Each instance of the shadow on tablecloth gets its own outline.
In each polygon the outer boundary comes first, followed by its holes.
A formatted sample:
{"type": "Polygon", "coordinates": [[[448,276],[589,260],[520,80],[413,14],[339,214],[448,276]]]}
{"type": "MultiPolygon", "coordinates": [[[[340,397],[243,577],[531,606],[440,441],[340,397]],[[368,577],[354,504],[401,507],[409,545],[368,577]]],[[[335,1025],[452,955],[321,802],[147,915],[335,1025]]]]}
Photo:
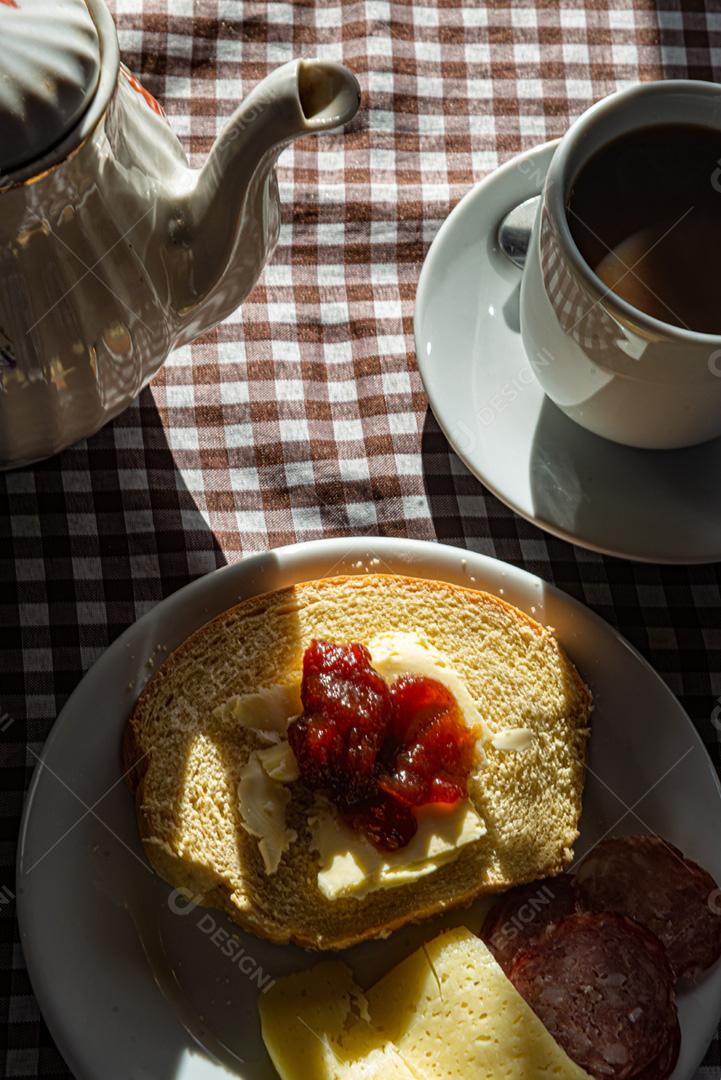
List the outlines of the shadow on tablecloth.
{"type": "MultiPolygon", "coordinates": [[[[5,621],[5,647],[16,652],[16,664],[8,660],[7,671],[21,673],[28,660],[27,649],[31,644],[39,663],[38,671],[18,675],[17,708],[22,709],[29,691],[43,695],[54,690],[56,710],[103,649],[139,616],[187,582],[226,562],[219,544],[183,480],[150,389],[145,389],[131,407],[91,438],[42,463],[0,475],[0,575],[4,603],[14,611],[5,621]]],[[[4,697],[15,698],[10,686],[4,686],[4,697]]]]}

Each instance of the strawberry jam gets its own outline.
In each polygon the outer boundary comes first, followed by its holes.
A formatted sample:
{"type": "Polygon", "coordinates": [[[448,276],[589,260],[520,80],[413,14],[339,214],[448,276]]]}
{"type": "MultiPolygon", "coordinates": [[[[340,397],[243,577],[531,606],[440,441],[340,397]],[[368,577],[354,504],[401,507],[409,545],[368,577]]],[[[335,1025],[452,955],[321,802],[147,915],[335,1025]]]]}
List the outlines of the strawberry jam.
{"type": "Polygon", "coordinates": [[[353,805],[374,795],[377,757],[386,735],[391,702],[389,689],[383,678],[371,667],[369,651],[359,644],[337,645],[314,640],[305,652],[301,693],[304,713],[289,725],[288,738],[299,765],[301,776],[308,787],[323,792],[340,808],[353,805]]]}
{"type": "Polygon", "coordinates": [[[304,713],[289,724],[288,737],[299,766],[301,778],[308,787],[327,796],[351,827],[362,833],[381,850],[395,850],[406,845],[417,831],[416,808],[432,804],[454,805],[467,795],[467,780],[473,764],[475,737],[465,724],[454,695],[439,681],[421,676],[403,676],[390,685],[373,669],[369,651],[359,643],[339,645],[314,640],[305,652],[301,695],[304,713]]]}

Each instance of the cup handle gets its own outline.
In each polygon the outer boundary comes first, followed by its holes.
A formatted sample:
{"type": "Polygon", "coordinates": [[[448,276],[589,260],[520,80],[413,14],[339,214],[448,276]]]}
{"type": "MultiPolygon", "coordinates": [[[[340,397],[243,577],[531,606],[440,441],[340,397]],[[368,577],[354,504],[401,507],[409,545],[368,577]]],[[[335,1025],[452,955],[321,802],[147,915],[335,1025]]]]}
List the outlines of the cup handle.
{"type": "Polygon", "coordinates": [[[512,209],[500,222],[497,234],[499,248],[513,264],[522,270],[524,268],[530,241],[531,232],[536,216],[539,201],[541,197],[540,193],[530,197],[512,209]]]}

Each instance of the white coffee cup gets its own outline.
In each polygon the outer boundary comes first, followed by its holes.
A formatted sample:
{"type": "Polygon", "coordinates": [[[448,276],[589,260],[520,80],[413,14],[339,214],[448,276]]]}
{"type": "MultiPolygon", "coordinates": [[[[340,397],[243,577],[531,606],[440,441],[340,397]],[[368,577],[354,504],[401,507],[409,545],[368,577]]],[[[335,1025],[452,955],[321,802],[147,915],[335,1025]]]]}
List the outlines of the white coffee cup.
{"type": "MultiPolygon", "coordinates": [[[[721,144],[721,86],[706,82],[675,80],[642,84],[616,93],[595,104],[572,125],[555,150],[546,178],[532,233],[521,289],[521,328],[524,345],[536,376],[549,398],[571,418],[597,435],[638,448],[667,449],[693,445],[721,435],[721,336],[698,332],[664,322],[638,309],[611,291],[584,260],[572,236],[565,208],[570,187],[582,167],[597,150],[623,134],[655,124],[687,123],[719,129],[721,144]]],[[[710,272],[718,274],[718,251],[699,251],[710,272]]],[[[708,179],[717,188],[721,216],[721,161],[708,179]]]]}

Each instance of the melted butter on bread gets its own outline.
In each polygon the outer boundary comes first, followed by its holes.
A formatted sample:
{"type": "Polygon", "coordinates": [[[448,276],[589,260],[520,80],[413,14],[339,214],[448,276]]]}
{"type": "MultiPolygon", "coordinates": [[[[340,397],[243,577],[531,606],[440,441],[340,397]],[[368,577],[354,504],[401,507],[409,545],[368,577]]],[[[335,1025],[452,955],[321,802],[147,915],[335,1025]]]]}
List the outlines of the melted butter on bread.
{"type": "Polygon", "coordinates": [[[374,668],[390,683],[402,675],[413,675],[434,679],[446,686],[454,696],[468,728],[476,733],[480,755],[483,741],[487,738],[487,731],[482,717],[466,686],[447,657],[416,632],[396,632],[375,636],[368,644],[374,668]]]}
{"type": "Polygon", "coordinates": [[[233,696],[215,709],[214,713],[218,716],[232,720],[241,726],[255,731],[262,736],[267,736],[272,742],[285,735],[289,720],[303,711],[300,694],[300,678],[289,683],[262,688],[253,693],[233,696]]]}
{"type": "Polygon", "coordinates": [[[299,768],[294,754],[287,740],[283,740],[266,748],[256,751],[257,756],[265,771],[271,779],[285,784],[293,782],[299,778],[299,768]]]}
{"type": "Polygon", "coordinates": [[[530,750],[534,743],[535,736],[531,729],[522,727],[505,728],[497,732],[491,739],[492,745],[497,749],[505,751],[522,752],[530,750]]]}
{"type": "Polygon", "coordinates": [[[286,808],[292,793],[283,781],[274,778],[266,769],[261,756],[264,751],[253,751],[240,772],[238,787],[238,800],[243,826],[248,833],[258,838],[258,848],[267,874],[276,873],[283,854],[297,837],[296,831],[286,828],[286,808]]]}
{"type": "Polygon", "coordinates": [[[394,852],[380,852],[364,837],[344,824],[331,806],[320,805],[309,818],[312,834],[312,845],[319,855],[318,887],[328,901],[351,895],[359,899],[376,889],[396,887],[419,879],[455,858],[462,847],[479,839],[486,833],[486,827],[470,801],[465,798],[451,808],[431,805],[419,808],[416,813],[419,829],[406,846],[394,852]]]}

